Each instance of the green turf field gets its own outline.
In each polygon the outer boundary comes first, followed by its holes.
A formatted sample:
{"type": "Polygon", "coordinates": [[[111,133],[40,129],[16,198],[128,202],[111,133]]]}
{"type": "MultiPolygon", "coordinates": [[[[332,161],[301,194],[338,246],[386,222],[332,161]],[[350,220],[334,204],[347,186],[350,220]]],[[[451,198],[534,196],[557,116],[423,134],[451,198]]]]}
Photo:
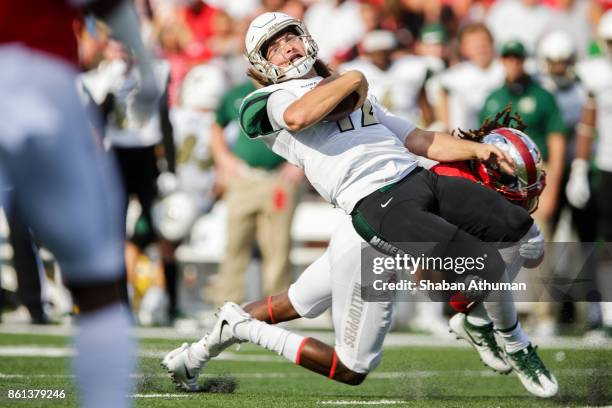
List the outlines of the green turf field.
{"type": "MultiPolygon", "coordinates": [[[[233,394],[206,393],[188,394],[176,390],[159,364],[160,358],[165,352],[180,344],[180,340],[145,339],[140,342],[141,357],[138,372],[135,377],[137,385],[134,397],[136,407],[241,407],[368,406],[454,407],[595,406],[612,405],[612,350],[582,349],[541,349],[541,356],[557,376],[561,389],[559,397],[546,401],[539,400],[527,394],[514,375],[504,376],[488,371],[470,348],[392,347],[386,348],[382,363],[361,386],[353,387],[336,383],[288,363],[278,356],[250,345],[242,345],[239,351],[231,350],[224,359],[211,362],[205,372],[202,382],[209,382],[219,376],[233,376],[239,385],[233,394]]],[[[46,351],[65,352],[70,345],[66,337],[54,336],[11,334],[0,334],[0,348],[5,350],[15,348],[35,350],[31,357],[3,355],[0,360],[0,407],[23,407],[76,406],[76,397],[67,357],[40,356],[46,351]],[[66,399],[33,399],[25,400],[7,399],[7,392],[12,389],[52,389],[65,390],[66,399]]]]}

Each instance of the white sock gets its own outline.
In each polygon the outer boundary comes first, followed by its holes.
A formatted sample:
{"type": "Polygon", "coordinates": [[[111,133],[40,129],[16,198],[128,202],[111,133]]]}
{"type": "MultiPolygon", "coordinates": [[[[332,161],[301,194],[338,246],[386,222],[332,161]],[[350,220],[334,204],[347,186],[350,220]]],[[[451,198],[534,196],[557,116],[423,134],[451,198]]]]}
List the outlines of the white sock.
{"type": "Polygon", "coordinates": [[[237,336],[242,339],[258,345],[276,353],[295,363],[296,361],[299,349],[305,337],[283,329],[277,326],[273,326],[259,320],[254,319],[240,323],[236,326],[235,331],[237,336]]]}
{"type": "Polygon", "coordinates": [[[483,305],[489,318],[494,324],[495,329],[500,330],[504,330],[514,326],[518,319],[516,308],[514,303],[512,293],[508,291],[500,291],[495,295],[496,301],[489,301],[483,302],[483,305]]]}
{"type": "Polygon", "coordinates": [[[497,332],[503,340],[504,345],[506,352],[511,353],[518,351],[528,346],[530,342],[527,336],[523,330],[520,324],[517,319],[516,325],[506,330],[497,330],[497,332]]]}
{"type": "Polygon", "coordinates": [[[484,307],[482,303],[478,303],[474,308],[472,308],[467,316],[467,320],[471,325],[478,326],[482,327],[490,324],[491,322],[484,307]]]}
{"type": "Polygon", "coordinates": [[[131,335],[131,320],[126,306],[116,303],[102,309],[80,315],[77,320],[79,329],[74,341],[77,353],[73,361],[74,374],[80,390],[82,402],[82,406],[89,408],[116,407],[120,408],[132,406],[129,395],[132,391],[132,380],[130,376],[134,368],[136,348],[131,335]]]}

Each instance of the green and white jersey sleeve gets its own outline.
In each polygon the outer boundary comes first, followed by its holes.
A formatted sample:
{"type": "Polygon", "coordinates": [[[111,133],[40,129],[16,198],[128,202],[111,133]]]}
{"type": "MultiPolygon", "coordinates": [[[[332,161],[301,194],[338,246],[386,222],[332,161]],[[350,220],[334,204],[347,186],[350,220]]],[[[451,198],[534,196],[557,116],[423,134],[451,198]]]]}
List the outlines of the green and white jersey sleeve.
{"type": "Polygon", "coordinates": [[[324,199],[350,213],[359,200],[377,189],[400,180],[417,166],[417,158],[404,147],[403,140],[416,127],[412,123],[391,115],[373,97],[369,97],[363,107],[355,111],[341,121],[335,122],[322,121],[299,132],[289,132],[283,120],[284,113],[289,105],[315,87],[322,78],[317,78],[294,80],[261,89],[248,96],[241,106],[241,126],[250,137],[261,137],[273,151],[304,170],[309,181],[324,199]]]}

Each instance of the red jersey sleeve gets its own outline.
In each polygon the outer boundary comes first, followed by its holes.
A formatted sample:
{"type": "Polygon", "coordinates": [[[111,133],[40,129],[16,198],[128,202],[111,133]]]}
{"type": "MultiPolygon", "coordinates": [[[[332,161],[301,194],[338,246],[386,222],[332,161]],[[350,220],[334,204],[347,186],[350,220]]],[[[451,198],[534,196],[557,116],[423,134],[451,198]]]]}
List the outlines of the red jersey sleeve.
{"type": "Polygon", "coordinates": [[[467,179],[475,182],[478,181],[476,177],[473,174],[468,164],[465,160],[461,162],[445,163],[440,163],[432,167],[430,170],[436,174],[444,176],[459,177],[467,179]]]}

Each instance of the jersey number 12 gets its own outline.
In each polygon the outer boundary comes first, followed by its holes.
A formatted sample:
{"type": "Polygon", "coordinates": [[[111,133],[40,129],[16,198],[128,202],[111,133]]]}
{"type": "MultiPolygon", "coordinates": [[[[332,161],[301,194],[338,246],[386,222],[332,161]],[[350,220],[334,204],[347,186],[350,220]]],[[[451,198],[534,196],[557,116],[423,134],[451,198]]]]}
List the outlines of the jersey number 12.
{"type": "MultiPolygon", "coordinates": [[[[379,123],[375,117],[373,107],[370,101],[367,98],[361,108],[362,113],[361,118],[361,127],[365,127],[377,124],[379,123]]],[[[344,132],[356,129],[352,120],[351,115],[349,115],[341,120],[336,122],[340,132],[344,132]]]]}

